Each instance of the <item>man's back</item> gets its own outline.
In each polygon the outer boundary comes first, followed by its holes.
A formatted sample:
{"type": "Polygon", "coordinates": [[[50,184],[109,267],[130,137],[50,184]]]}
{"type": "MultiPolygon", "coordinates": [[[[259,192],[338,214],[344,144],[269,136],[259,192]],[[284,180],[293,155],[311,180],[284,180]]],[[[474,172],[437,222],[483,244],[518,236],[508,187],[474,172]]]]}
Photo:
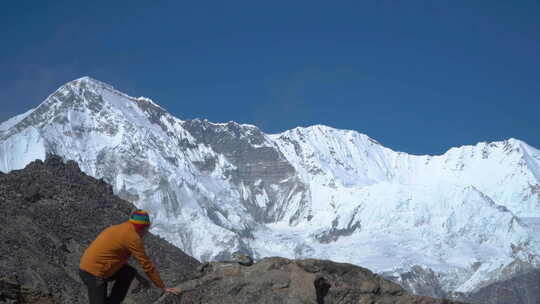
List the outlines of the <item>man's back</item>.
{"type": "Polygon", "coordinates": [[[112,226],[102,231],[86,250],[83,255],[80,262],[80,269],[84,270],[99,277],[108,278],[124,265],[127,261],[130,255],[130,247],[133,247],[133,243],[140,241],[140,237],[136,232],[130,222],[125,222],[121,224],[112,226]]]}

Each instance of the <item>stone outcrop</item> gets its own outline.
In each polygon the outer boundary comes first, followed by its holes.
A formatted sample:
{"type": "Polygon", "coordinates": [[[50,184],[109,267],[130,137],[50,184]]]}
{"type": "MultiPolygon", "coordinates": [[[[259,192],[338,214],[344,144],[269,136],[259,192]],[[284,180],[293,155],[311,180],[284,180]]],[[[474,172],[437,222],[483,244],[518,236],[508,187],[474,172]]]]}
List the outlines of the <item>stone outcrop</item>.
{"type": "Polygon", "coordinates": [[[427,297],[410,295],[398,285],[377,275],[366,269],[349,264],[337,263],[331,261],[310,259],[300,260],[292,260],[276,257],[264,259],[250,266],[244,266],[237,262],[212,262],[201,265],[192,278],[178,285],[184,291],[181,296],[165,296],[157,302],[163,304],[179,303],[236,304],[266,303],[271,304],[301,304],[305,303],[322,304],[368,304],[450,304],[458,302],[427,297]]]}
{"type": "Polygon", "coordinates": [[[10,278],[2,277],[0,280],[0,303],[11,304],[32,304],[36,303],[43,304],[54,304],[55,302],[53,296],[42,291],[26,287],[21,286],[15,278],[10,278]]]}
{"type": "Polygon", "coordinates": [[[510,279],[492,284],[482,288],[469,295],[460,295],[458,298],[474,303],[505,304],[537,304],[540,300],[540,270],[534,270],[513,277],[510,279]]]}

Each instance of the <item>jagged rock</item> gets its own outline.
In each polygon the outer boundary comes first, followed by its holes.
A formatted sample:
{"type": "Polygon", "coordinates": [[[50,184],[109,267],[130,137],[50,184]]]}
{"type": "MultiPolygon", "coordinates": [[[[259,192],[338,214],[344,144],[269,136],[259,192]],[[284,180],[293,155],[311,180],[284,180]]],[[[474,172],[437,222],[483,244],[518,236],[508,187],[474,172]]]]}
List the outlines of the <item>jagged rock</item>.
{"type": "Polygon", "coordinates": [[[333,304],[337,303],[406,304],[414,304],[459,303],[453,301],[410,295],[400,286],[377,275],[366,269],[349,264],[339,263],[323,260],[308,259],[304,260],[291,260],[283,258],[274,257],[264,259],[248,267],[234,262],[215,262],[207,263],[200,267],[191,279],[177,286],[184,291],[180,296],[168,295],[156,302],[161,304],[182,303],[230,304],[277,303],[298,304],[302,303],[333,304]]]}
{"type": "Polygon", "coordinates": [[[22,287],[14,278],[10,278],[2,277],[0,280],[0,303],[11,304],[55,304],[53,296],[42,291],[26,287],[22,287]]]}
{"type": "MultiPolygon", "coordinates": [[[[87,303],[86,290],[78,276],[78,267],[80,258],[84,250],[103,228],[125,221],[135,206],[113,195],[112,188],[103,181],[95,179],[83,173],[75,162],[64,163],[60,157],[50,156],[44,162],[40,161],[31,162],[25,169],[0,175],[0,245],[0,278],[9,278],[0,281],[0,303],[83,303],[87,303]]],[[[150,234],[145,237],[148,254],[158,267],[165,282],[172,284],[177,284],[196,268],[199,262],[185,254],[180,250],[157,236],[150,234]]],[[[145,281],[141,276],[138,283],[134,283],[131,293],[124,303],[150,303],[160,296],[160,289],[143,289],[145,281]]],[[[136,262],[131,261],[132,265],[138,266],[136,262]]]]}
{"type": "Polygon", "coordinates": [[[495,283],[482,288],[471,294],[457,296],[461,299],[473,303],[508,304],[538,304],[538,299],[540,299],[540,270],[535,270],[522,274],[518,275],[504,281],[495,283]]]}
{"type": "Polygon", "coordinates": [[[245,266],[249,266],[253,265],[254,261],[253,261],[252,257],[244,253],[240,252],[234,252],[232,256],[233,260],[240,264],[241,265],[245,266]]]}
{"type": "Polygon", "coordinates": [[[424,295],[439,298],[449,297],[449,294],[441,288],[442,284],[434,271],[430,269],[425,269],[417,265],[411,267],[410,271],[394,274],[397,272],[382,273],[383,277],[396,283],[403,287],[410,292],[417,295],[424,295]]]}

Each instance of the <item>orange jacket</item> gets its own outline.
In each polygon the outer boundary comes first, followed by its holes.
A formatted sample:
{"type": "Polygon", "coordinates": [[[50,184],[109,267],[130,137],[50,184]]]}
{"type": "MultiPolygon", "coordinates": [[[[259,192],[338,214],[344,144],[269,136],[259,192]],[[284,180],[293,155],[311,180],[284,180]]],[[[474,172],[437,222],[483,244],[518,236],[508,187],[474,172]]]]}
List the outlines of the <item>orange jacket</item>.
{"type": "Polygon", "coordinates": [[[104,278],[109,278],[120,269],[127,262],[131,253],[141,266],[149,278],[153,281],[155,285],[161,288],[165,287],[156,268],[146,254],[142,239],[136,231],[134,225],[127,221],[121,224],[112,226],[102,231],[86,250],[83,255],[80,261],[80,269],[99,277],[104,278]]]}

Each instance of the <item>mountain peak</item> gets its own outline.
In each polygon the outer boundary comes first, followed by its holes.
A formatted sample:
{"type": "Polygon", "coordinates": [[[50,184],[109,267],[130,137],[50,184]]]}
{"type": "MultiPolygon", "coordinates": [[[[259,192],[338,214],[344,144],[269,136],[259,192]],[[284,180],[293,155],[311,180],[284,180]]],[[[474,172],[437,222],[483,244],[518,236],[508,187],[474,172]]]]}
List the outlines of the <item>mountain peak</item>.
{"type": "Polygon", "coordinates": [[[126,95],[117,90],[111,85],[93,78],[89,76],[85,76],[78,78],[68,82],[59,88],[55,93],[60,91],[61,92],[67,90],[74,90],[80,93],[87,91],[93,91],[105,89],[112,91],[118,94],[126,95]]]}
{"type": "Polygon", "coordinates": [[[112,86],[87,76],[70,81],[63,85],[45,99],[36,109],[33,116],[38,116],[42,118],[37,120],[48,119],[52,119],[60,115],[64,115],[66,111],[73,110],[81,111],[88,109],[96,113],[100,111],[105,101],[104,94],[110,94],[120,96],[128,97],[127,95],[115,90],[112,86]]]}
{"type": "Polygon", "coordinates": [[[89,76],[84,76],[79,78],[78,78],[68,82],[67,84],[81,83],[90,84],[96,84],[104,86],[112,87],[112,86],[108,84],[96,79],[89,76]]]}
{"type": "Polygon", "coordinates": [[[99,81],[89,76],[85,76],[78,78],[71,81],[69,82],[102,82],[100,81],[99,81]]]}
{"type": "Polygon", "coordinates": [[[101,90],[106,90],[111,93],[118,96],[124,97],[130,101],[135,102],[139,104],[144,104],[153,106],[165,111],[162,107],[157,104],[151,99],[147,97],[142,96],[138,97],[133,97],[126,94],[116,89],[111,85],[96,79],[89,76],[83,76],[83,77],[73,80],[69,82],[62,86],[59,90],[66,89],[74,89],[81,93],[87,90],[95,92],[99,94],[101,90]]]}
{"type": "Polygon", "coordinates": [[[270,136],[274,138],[298,138],[301,142],[306,138],[310,138],[314,141],[326,140],[326,143],[335,142],[334,139],[337,137],[345,139],[349,142],[359,140],[365,144],[382,146],[379,142],[371,138],[367,135],[354,130],[340,129],[335,128],[325,125],[317,124],[306,127],[299,127],[276,134],[270,136]]]}
{"type": "Polygon", "coordinates": [[[171,124],[173,120],[167,111],[146,97],[132,97],[117,90],[112,86],[88,76],[84,76],[67,82],[46,98],[39,106],[0,125],[0,131],[4,138],[30,126],[38,127],[55,125],[69,125],[68,129],[74,127],[78,130],[83,129],[90,130],[94,128],[109,130],[107,134],[112,134],[122,125],[129,124],[138,128],[168,131],[168,126],[162,122],[164,115],[171,124]]]}

